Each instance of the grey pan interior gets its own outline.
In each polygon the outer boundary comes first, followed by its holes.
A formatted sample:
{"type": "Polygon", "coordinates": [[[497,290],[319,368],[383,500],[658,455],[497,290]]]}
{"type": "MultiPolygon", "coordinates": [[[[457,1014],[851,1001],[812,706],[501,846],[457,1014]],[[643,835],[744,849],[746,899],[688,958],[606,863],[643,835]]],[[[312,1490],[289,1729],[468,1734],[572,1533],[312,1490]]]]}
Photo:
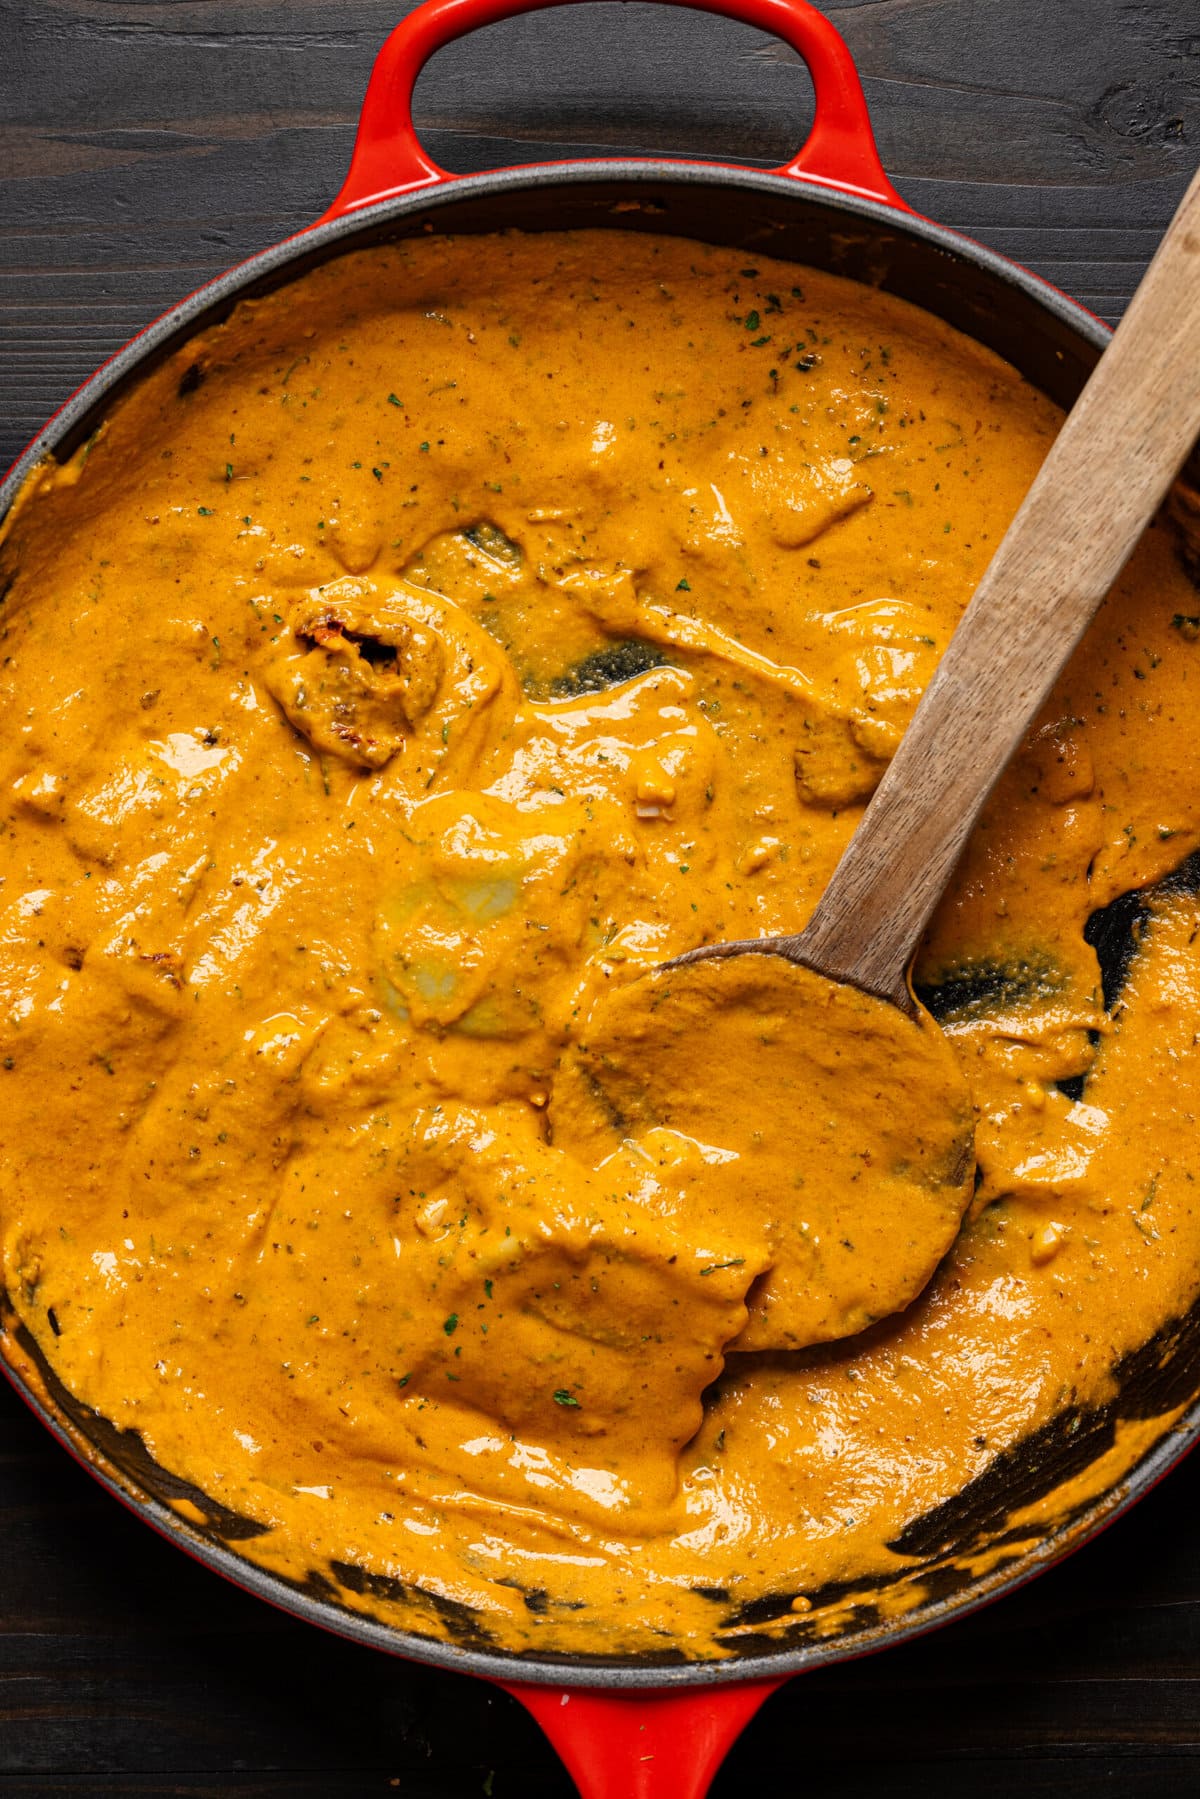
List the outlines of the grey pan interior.
{"type": "MultiPolygon", "coordinates": [[[[219,1508],[155,1465],[139,1441],[91,1414],[60,1387],[6,1307],[0,1315],[7,1373],[45,1424],[113,1493],[196,1558],[259,1596],[313,1623],[396,1654],[477,1675],[559,1686],[682,1687],[774,1676],[884,1647],[963,1614],[1032,1577],[1111,1520],[1160,1477],[1200,1434],[1200,1303],[1116,1369],[1116,1396],[1100,1408],[1072,1408],[997,1461],[958,1496],[909,1527],[893,1547],[909,1557],[917,1604],[889,1622],[877,1602],[878,1582],[811,1593],[812,1613],[792,1613],[793,1585],[743,1611],[718,1592],[712,1598],[731,1655],[719,1663],[659,1658],[514,1657],[490,1646],[487,1619],[451,1602],[424,1601],[431,1635],[364,1617],[344,1602],[350,1594],[401,1607],[415,1598],[363,1570],[336,1563],[294,1586],[255,1567],[237,1549],[258,1527],[219,1508]],[[1034,1540],[1009,1518],[1105,1454],[1120,1420],[1154,1418],[1185,1406],[1130,1474],[1034,1540]],[[188,1523],[172,1506],[182,1498],[200,1507],[209,1524],[188,1523]],[[821,1609],[837,1606],[837,1633],[818,1635],[821,1609]],[[973,1575],[964,1558],[987,1550],[992,1572],[973,1575]],[[786,1619],[767,1637],[747,1627],[786,1619]]],[[[1,517],[31,466],[46,455],[66,459],[97,426],[120,391],[194,333],[224,318],[242,298],[280,286],[346,249],[416,234],[599,227],[680,235],[830,270],[913,301],[999,353],[1059,404],[1070,406],[1107,339],[1107,329],[1083,309],[1015,266],[935,225],[813,185],[756,172],[663,162],[618,161],[558,165],[472,177],[363,210],[269,250],[184,301],[92,378],[36,439],[0,487],[1,517]]],[[[1128,963],[1139,900],[1131,895],[1092,920],[1108,1000],[1114,1000],[1128,963]]],[[[1173,880],[1193,885],[1197,871],[1186,864],[1173,880]]],[[[545,1598],[531,1592],[525,1602],[536,1612],[545,1598]]]]}

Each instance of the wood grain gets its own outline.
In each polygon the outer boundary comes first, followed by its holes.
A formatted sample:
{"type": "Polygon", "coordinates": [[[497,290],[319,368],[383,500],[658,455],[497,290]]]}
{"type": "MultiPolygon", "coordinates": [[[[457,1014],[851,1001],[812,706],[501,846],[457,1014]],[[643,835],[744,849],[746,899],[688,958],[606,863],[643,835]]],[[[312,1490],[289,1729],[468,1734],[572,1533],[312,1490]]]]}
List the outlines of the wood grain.
{"type": "Polygon", "coordinates": [[[1048,697],[1062,669],[1164,498],[1200,431],[1200,180],[1196,174],[1113,338],[1067,418],[995,553],[868,807],[803,932],[767,940],[779,952],[816,971],[879,994],[915,1016],[907,979],[909,964],[987,798],[1048,697]]]}
{"type": "MultiPolygon", "coordinates": [[[[242,1799],[475,1799],[568,1799],[570,1786],[534,1727],[505,1695],[347,1645],[283,1618],[189,1563],[94,1487],[3,1389],[0,1393],[0,1795],[235,1795],[242,1799]]],[[[0,466],[104,356],[193,286],[315,217],[341,182],[371,56],[402,8],[374,0],[0,0],[0,466]]],[[[1200,1789],[1200,1463],[1190,1463],[1073,1562],[977,1618],[882,1658],[809,1676],[772,1700],[729,1759],[714,1799],[836,1788],[842,1799],[1012,1799],[1191,1799],[1200,1789]]],[[[910,203],[1034,267],[1112,320],[1118,317],[1185,187],[1200,145],[1200,16],[1190,0],[841,0],[828,6],[859,60],[886,164],[910,203]]],[[[454,169],[623,149],[712,155],[771,165],[800,140],[811,103],[806,72],[774,41],[713,19],[633,5],[580,8],[498,26],[439,55],[418,86],[418,119],[432,154],[454,169]]]]}
{"type": "MultiPolygon", "coordinates": [[[[193,286],[315,217],[341,182],[372,54],[402,8],[361,0],[331,8],[314,0],[0,0],[0,168],[0,465],[4,465],[96,363],[193,286]]],[[[859,61],[886,163],[909,202],[1044,273],[1110,320],[1118,316],[1184,188],[1200,135],[1200,28],[1193,0],[1005,0],[846,0],[829,8],[859,61]]],[[[746,27],[684,12],[637,4],[575,8],[502,23],[440,53],[418,84],[417,118],[432,154],[453,170],[620,149],[719,156],[769,166],[800,141],[812,106],[807,75],[790,50],[746,27]]]]}
{"type": "MultiPolygon", "coordinates": [[[[395,1792],[427,1799],[482,1794],[490,1772],[495,1799],[568,1799],[570,1789],[549,1750],[513,1701],[478,1684],[403,1665],[296,1624],[222,1583],[152,1536],[62,1457],[7,1394],[0,1417],[0,1793],[352,1794],[395,1792]]],[[[751,1727],[714,1788],[714,1799],[736,1799],[769,1783],[784,1794],[831,1785],[852,1799],[888,1794],[1009,1798],[1011,1794],[1193,1796],[1200,1786],[1200,1545],[1193,1526],[1200,1495],[1200,1463],[1193,1458],[1094,1545],[1023,1592],[950,1630],[858,1664],[817,1672],[784,1688],[751,1727]]]]}

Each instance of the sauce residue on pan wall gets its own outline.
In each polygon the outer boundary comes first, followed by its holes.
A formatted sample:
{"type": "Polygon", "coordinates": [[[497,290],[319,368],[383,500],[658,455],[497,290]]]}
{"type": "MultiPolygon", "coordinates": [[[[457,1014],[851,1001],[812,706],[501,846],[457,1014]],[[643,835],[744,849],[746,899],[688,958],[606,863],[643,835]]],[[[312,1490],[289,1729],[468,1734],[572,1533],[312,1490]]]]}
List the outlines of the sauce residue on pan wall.
{"type": "MultiPolygon", "coordinates": [[[[729,1053],[742,1091],[705,1139],[648,1127],[595,1168],[554,1143],[546,1118],[557,1064],[599,994],[703,939],[795,929],[809,914],[1057,426],[1057,412],[993,356],[913,308],[830,277],[691,243],[606,233],[412,242],[351,255],[235,312],[141,382],[73,461],[30,478],[0,544],[4,629],[0,934],[3,1252],[10,1301],[62,1381],[196,1491],[259,1529],[240,1546],[262,1564],[426,1631],[557,1650],[718,1652],[725,1623],[765,1594],[897,1573],[901,1532],[1065,1408],[1105,1400],[1114,1363],[1194,1299],[1200,1231],[1194,1176],[1200,914],[1185,888],[1152,899],[1120,1000],[1108,1007],[1085,926],[1096,909],[1171,872],[1200,842],[1200,602],[1166,526],[1152,528],[989,807],[921,955],[915,977],[946,1027],[977,1107],[978,1188],[963,1230],[920,1301],[847,1342],[786,1352],[757,1298],[784,1225],[798,1238],[821,1181],[802,1119],[771,1121],[795,1152],[792,1183],[698,1222],[687,1201],[697,1166],[736,1155],[751,1169],[760,1117],[753,1013],[729,1053]]],[[[865,1073],[846,1103],[876,1105],[880,1081],[865,1073]]],[[[872,1225],[861,1253],[886,1268],[886,1235],[872,1225]]]]}

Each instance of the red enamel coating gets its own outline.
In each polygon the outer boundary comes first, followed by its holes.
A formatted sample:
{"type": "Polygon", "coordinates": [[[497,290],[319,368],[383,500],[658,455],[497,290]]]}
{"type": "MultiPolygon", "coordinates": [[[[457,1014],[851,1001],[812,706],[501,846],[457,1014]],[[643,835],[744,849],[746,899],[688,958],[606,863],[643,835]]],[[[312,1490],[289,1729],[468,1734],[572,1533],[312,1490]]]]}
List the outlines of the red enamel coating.
{"type": "MultiPolygon", "coordinates": [[[[728,1686],[681,1690],[568,1689],[499,1682],[528,1709],[556,1749],[584,1799],[703,1799],[731,1744],[784,1679],[769,1679],[728,1686]]],[[[335,201],[316,223],[332,221],[377,202],[456,181],[428,157],[415,132],[411,110],[412,93],[423,66],[437,50],[477,28],[550,5],[572,4],[574,0],[424,0],[387,38],[372,69],[348,175],[335,201]]],[[[891,185],[879,158],[860,81],[849,51],[835,27],[806,0],[662,0],[739,20],[776,36],[794,48],[808,67],[815,93],[815,119],[808,138],[794,157],[774,173],[882,203],[913,217],[912,210],[891,185]]],[[[173,1530],[120,1485],[104,1481],[123,1504],[199,1561],[184,1529],[173,1530]]],[[[0,1370],[39,1417],[41,1410],[14,1370],[0,1357],[0,1370]]],[[[68,1451],[92,1474],[98,1473],[79,1447],[60,1431],[68,1451]]]]}
{"type": "MultiPolygon", "coordinates": [[[[728,1748],[779,1681],[689,1692],[619,1694],[504,1684],[542,1725],[585,1799],[703,1799],[728,1748]]],[[[471,30],[550,5],[571,4],[574,0],[427,0],[393,30],[376,58],[364,100],[350,168],[341,190],[319,224],[381,201],[457,179],[431,160],[418,139],[412,119],[412,95],[422,68],[435,52],[471,30]]],[[[872,199],[906,212],[912,212],[889,182],[878,154],[859,77],[847,47],[833,25],[806,0],[664,0],[739,20],[781,38],[796,50],[809,69],[815,93],[815,119],[808,137],[798,153],[775,173],[872,199]]]]}
{"type": "Polygon", "coordinates": [[[703,1799],[728,1749],[765,1700],[783,1683],[779,1681],[760,1681],[737,1686],[674,1692],[614,1694],[593,1689],[567,1691],[502,1683],[529,1710],[554,1745],[584,1799],[703,1799]]]}
{"type": "MultiPolygon", "coordinates": [[[[320,223],[385,199],[457,179],[432,161],[416,136],[411,113],[412,92],[423,66],[436,51],[474,29],[550,5],[572,4],[575,0],[427,0],[393,30],[377,56],[366,93],[349,172],[340,192],[320,223]]],[[[739,20],[781,38],[798,52],[810,71],[815,93],[815,118],[809,136],[797,154],[775,172],[875,200],[906,212],[911,210],[890,183],[879,158],[858,73],[846,45],[834,26],[807,0],[663,0],[739,20]]]]}

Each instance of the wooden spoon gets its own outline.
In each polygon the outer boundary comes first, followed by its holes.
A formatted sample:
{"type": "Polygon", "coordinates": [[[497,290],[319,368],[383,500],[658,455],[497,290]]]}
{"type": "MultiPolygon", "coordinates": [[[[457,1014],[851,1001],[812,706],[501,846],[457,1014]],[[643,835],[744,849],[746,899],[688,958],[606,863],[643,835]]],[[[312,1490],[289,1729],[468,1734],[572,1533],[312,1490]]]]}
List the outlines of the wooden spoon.
{"type": "Polygon", "coordinates": [[[557,1076],[550,1114],[555,1142],[595,1159],[630,1137],[668,1163],[680,1154],[662,1135],[708,1147],[684,1188],[695,1229],[735,1212],[757,1249],[764,1234],[775,1264],[750,1295],[750,1322],[738,1348],[794,1347],[843,1335],[913,1300],[954,1238],[971,1191],[973,1126],[966,1088],[952,1054],[909,988],[909,963],[983,805],[1170,485],[1200,429],[1200,174],[1193,181],[1115,335],[1060,432],[973,597],[897,751],[807,926],[797,934],[705,945],[603,998],[557,1076]],[[733,1120],[757,1115],[769,1122],[757,1145],[721,1148],[733,1120]]]}
{"type": "Polygon", "coordinates": [[[898,748],[806,928],[798,934],[704,946],[676,960],[772,952],[914,1011],[907,973],[917,945],[986,800],[1160,503],[1200,431],[1200,173],[1193,180],[1123,319],[1058,435],[969,604],[898,748]]]}

